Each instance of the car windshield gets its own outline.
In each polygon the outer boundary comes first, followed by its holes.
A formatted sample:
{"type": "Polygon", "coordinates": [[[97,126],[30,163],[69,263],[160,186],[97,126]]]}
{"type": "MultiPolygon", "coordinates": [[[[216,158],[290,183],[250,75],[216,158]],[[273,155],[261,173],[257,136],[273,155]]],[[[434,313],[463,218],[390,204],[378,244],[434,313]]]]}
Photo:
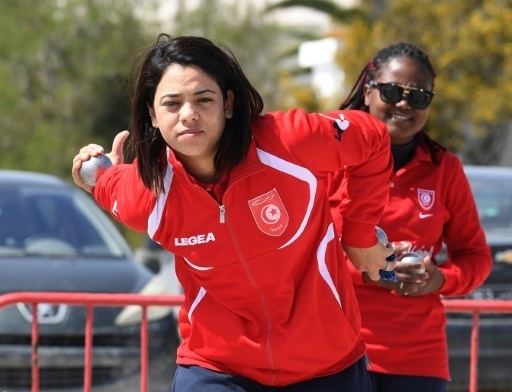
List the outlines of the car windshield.
{"type": "Polygon", "coordinates": [[[472,180],[472,189],[475,199],[480,219],[483,227],[486,233],[505,234],[512,234],[512,184],[502,182],[482,180],[472,180]]]}
{"type": "Polygon", "coordinates": [[[0,258],[5,257],[33,255],[46,255],[68,257],[123,257],[127,254],[122,241],[114,226],[102,211],[84,194],[61,187],[46,188],[42,187],[21,185],[15,186],[0,187],[0,258]]]}

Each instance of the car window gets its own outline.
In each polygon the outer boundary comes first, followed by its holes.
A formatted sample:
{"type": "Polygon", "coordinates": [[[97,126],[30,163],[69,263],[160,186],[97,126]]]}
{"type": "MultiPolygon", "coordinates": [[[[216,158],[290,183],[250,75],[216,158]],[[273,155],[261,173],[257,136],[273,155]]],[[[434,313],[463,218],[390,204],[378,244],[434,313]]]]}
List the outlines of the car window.
{"type": "Polygon", "coordinates": [[[512,185],[504,183],[492,183],[488,181],[477,181],[473,180],[471,185],[475,199],[481,223],[486,232],[512,232],[512,185]]]}
{"type": "Polygon", "coordinates": [[[46,254],[68,256],[89,256],[120,257],[125,255],[124,251],[118,240],[112,233],[112,229],[106,217],[101,216],[102,212],[85,197],[76,192],[68,191],[64,188],[50,189],[42,189],[24,186],[0,189],[0,257],[7,254],[12,255],[12,251],[16,250],[31,254],[46,254]]]}

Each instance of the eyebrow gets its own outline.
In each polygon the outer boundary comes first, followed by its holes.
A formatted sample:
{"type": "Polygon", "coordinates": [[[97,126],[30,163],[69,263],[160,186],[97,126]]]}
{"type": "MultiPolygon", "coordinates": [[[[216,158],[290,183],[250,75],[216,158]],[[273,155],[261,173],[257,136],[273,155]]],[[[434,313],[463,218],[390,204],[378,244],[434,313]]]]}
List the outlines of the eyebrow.
{"type": "MultiPolygon", "coordinates": [[[[217,93],[213,90],[206,88],[204,89],[202,89],[195,92],[192,94],[195,96],[203,94],[208,93],[216,94],[217,93]]],[[[160,98],[159,103],[161,103],[164,98],[173,98],[180,97],[181,94],[166,94],[160,98]]]]}

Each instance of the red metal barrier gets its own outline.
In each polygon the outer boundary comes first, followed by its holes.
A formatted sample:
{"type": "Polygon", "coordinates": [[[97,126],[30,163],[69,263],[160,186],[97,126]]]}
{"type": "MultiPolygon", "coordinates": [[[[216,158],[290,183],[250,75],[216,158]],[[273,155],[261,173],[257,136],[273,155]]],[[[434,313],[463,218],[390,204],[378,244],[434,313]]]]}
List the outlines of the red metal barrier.
{"type": "MultiPolygon", "coordinates": [[[[141,368],[141,379],[140,392],[148,392],[148,330],[147,307],[152,306],[181,306],[185,298],[181,295],[175,295],[149,296],[137,294],[103,294],[81,293],[46,293],[21,292],[0,295],[0,308],[19,303],[32,304],[33,314],[37,316],[37,307],[40,303],[63,304],[86,307],[87,313],[85,331],[86,335],[85,342],[84,367],[84,392],[91,392],[92,362],[92,356],[93,308],[100,306],[119,306],[136,305],[140,306],[142,311],[141,334],[141,352],[140,356],[141,368]]],[[[476,392],[478,383],[478,353],[479,331],[479,319],[480,313],[512,313],[512,301],[496,300],[485,301],[481,300],[443,300],[446,312],[465,313],[473,313],[473,321],[471,339],[470,378],[470,387],[469,392],[476,392]]],[[[38,347],[39,329],[37,317],[33,317],[31,332],[32,336],[32,392],[39,392],[39,380],[38,347]]]]}
{"type": "Polygon", "coordinates": [[[448,299],[443,301],[446,313],[473,313],[473,321],[471,334],[470,355],[470,373],[469,392],[477,392],[478,384],[478,364],[479,328],[479,319],[480,313],[512,313],[512,301],[500,300],[491,300],[487,301],[483,300],[452,300],[448,299]]]}
{"type": "MultiPolygon", "coordinates": [[[[0,295],[0,308],[21,303],[32,305],[33,315],[37,315],[37,308],[39,303],[62,304],[86,307],[86,311],[84,369],[84,392],[90,392],[92,383],[92,352],[93,308],[98,306],[109,307],[133,305],[141,306],[142,313],[141,332],[141,348],[140,361],[141,367],[140,392],[148,392],[148,330],[147,307],[152,306],[182,306],[184,298],[182,295],[175,295],[149,296],[137,294],[103,294],[81,293],[50,293],[19,292],[0,295]]],[[[31,332],[32,356],[32,392],[39,392],[39,367],[38,346],[39,332],[38,317],[33,317],[31,332]]]]}

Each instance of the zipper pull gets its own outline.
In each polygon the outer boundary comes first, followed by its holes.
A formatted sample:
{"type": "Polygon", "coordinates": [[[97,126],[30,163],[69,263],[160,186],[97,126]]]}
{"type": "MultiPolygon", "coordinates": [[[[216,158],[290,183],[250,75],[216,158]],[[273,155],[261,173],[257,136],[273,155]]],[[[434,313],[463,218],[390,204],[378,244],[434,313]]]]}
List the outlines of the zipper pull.
{"type": "Polygon", "coordinates": [[[223,205],[219,205],[220,215],[220,223],[225,223],[225,206],[223,205]]]}

